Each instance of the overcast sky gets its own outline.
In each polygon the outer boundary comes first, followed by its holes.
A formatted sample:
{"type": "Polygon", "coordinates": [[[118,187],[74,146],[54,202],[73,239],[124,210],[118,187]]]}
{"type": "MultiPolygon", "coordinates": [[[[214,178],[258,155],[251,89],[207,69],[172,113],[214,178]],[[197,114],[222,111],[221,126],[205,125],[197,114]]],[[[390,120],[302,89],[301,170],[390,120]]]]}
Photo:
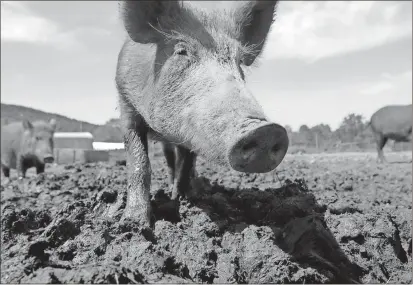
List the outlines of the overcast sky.
{"type": "MultiPolygon", "coordinates": [[[[270,118],[283,125],[291,125],[295,131],[304,123],[311,127],[320,123],[328,123],[334,130],[346,115],[353,112],[361,114],[367,118],[377,109],[388,104],[408,104],[412,102],[412,1],[400,1],[373,2],[365,1],[328,1],[312,2],[284,1],[279,4],[277,19],[271,32],[260,65],[252,70],[247,79],[248,84],[270,118]]],[[[117,3],[113,1],[77,1],[11,2],[1,1],[1,102],[22,105],[98,124],[102,124],[112,117],[118,117],[117,96],[114,80],[117,56],[125,35],[120,24],[117,13],[117,3]]],[[[195,3],[208,8],[217,3],[195,3]]]]}

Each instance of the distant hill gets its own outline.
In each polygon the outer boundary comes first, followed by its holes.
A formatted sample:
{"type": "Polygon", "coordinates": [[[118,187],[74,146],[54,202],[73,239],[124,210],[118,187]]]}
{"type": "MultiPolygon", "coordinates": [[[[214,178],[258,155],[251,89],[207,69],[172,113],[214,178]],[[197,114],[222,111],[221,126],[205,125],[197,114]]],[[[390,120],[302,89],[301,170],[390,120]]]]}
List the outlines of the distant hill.
{"type": "Polygon", "coordinates": [[[18,121],[22,121],[24,117],[30,120],[30,121],[41,120],[47,121],[53,118],[57,121],[57,132],[89,132],[93,134],[95,141],[108,142],[123,142],[123,137],[120,128],[117,123],[119,119],[111,119],[104,125],[97,125],[74,119],[69,118],[65,116],[53,113],[46,112],[23,106],[7,104],[1,103],[1,125],[3,125],[18,121]]]}
{"type": "Polygon", "coordinates": [[[123,133],[120,126],[120,119],[116,118],[112,118],[105,123],[105,125],[100,126],[95,129],[93,133],[94,137],[98,137],[100,142],[123,142],[123,133]]]}
{"type": "Polygon", "coordinates": [[[89,123],[66,117],[58,114],[50,113],[23,106],[7,104],[1,103],[1,125],[6,124],[17,121],[22,121],[24,117],[31,121],[40,120],[48,121],[52,118],[55,118],[57,122],[57,131],[66,132],[81,132],[79,131],[91,132],[99,126],[89,123]]]}

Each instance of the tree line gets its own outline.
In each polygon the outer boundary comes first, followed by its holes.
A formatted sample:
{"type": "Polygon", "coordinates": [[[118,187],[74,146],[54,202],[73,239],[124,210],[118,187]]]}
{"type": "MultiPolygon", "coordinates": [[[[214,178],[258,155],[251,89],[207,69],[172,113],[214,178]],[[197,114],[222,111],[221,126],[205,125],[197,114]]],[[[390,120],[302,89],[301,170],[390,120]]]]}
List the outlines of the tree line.
{"type": "MultiPolygon", "coordinates": [[[[361,151],[372,150],[376,148],[374,135],[369,125],[369,120],[367,120],[360,114],[351,113],[345,117],[337,129],[333,131],[328,124],[319,124],[310,128],[306,125],[302,125],[297,132],[294,132],[290,126],[285,126],[290,140],[290,152],[317,152],[340,151],[361,151]]],[[[395,150],[411,150],[411,143],[398,143],[388,142],[388,146],[395,150]]]]}

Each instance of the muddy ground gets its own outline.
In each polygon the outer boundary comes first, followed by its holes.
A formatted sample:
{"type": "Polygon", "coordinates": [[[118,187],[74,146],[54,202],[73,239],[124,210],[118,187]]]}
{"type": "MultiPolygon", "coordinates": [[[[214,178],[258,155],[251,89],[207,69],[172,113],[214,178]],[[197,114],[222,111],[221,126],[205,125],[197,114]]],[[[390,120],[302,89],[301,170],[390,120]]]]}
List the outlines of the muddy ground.
{"type": "Polygon", "coordinates": [[[199,177],[193,181],[191,198],[180,201],[179,214],[169,207],[169,190],[164,159],[159,152],[152,152],[152,200],[157,220],[153,229],[142,229],[127,221],[110,220],[103,215],[126,186],[126,167],[115,163],[79,164],[48,168],[45,174],[37,176],[31,174],[24,181],[1,179],[1,283],[191,283],[412,283],[412,243],[411,234],[412,175],[411,154],[386,154],[390,165],[377,165],[374,154],[337,155],[289,155],[274,174],[243,174],[209,165],[199,159],[197,169],[199,177]]]}

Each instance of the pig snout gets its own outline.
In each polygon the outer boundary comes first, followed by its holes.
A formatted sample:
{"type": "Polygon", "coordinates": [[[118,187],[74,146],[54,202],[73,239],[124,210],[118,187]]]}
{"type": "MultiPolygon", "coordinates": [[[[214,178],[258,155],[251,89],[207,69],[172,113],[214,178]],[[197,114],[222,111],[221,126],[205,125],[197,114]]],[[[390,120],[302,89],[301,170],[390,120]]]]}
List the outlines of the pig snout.
{"type": "Polygon", "coordinates": [[[54,161],[54,157],[51,155],[45,155],[43,159],[44,161],[44,163],[53,163],[54,161]]]}
{"type": "Polygon", "coordinates": [[[262,124],[248,131],[240,136],[230,147],[228,155],[228,159],[231,167],[237,171],[249,173],[263,173],[268,172],[276,168],[281,163],[285,156],[289,145],[289,141],[286,129],[277,124],[263,121],[262,124]]]}

